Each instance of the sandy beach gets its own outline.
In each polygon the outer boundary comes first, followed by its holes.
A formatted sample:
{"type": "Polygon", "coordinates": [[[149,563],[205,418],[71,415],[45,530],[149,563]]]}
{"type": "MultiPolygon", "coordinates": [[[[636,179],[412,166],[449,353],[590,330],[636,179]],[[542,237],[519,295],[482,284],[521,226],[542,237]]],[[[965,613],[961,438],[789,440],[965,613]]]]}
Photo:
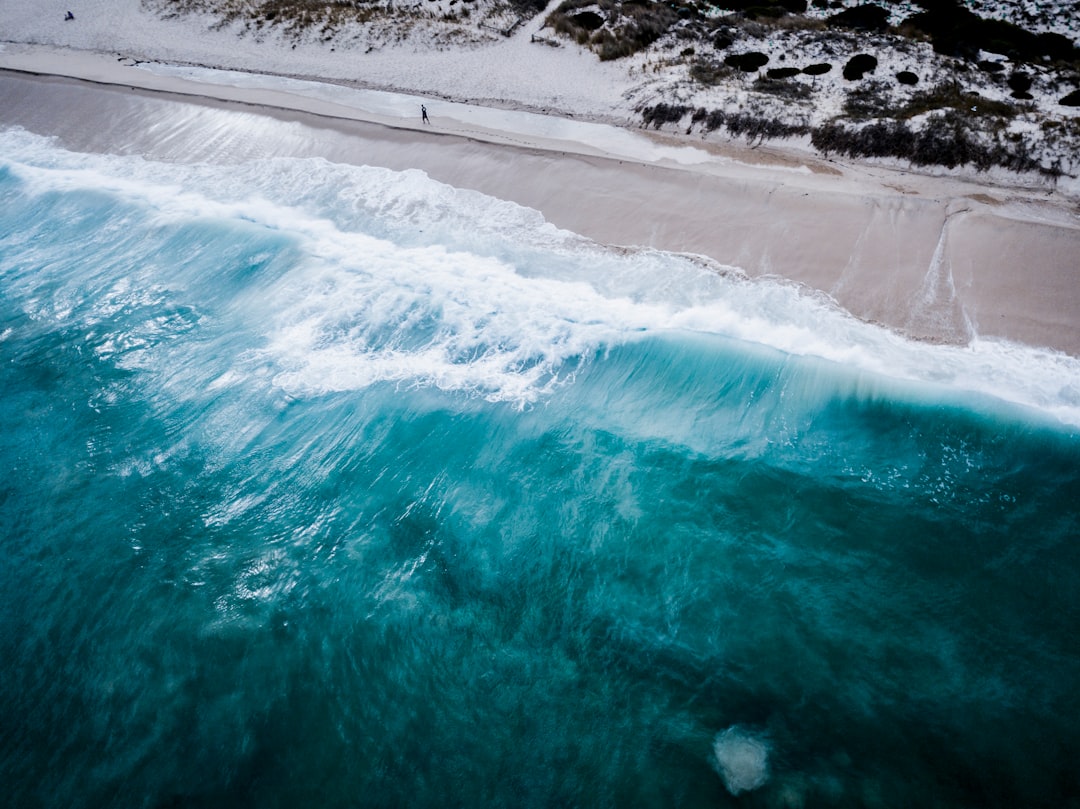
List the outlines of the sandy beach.
{"type": "MultiPolygon", "coordinates": [[[[648,4],[674,26],[650,51],[606,61],[571,38],[537,44],[546,9],[508,35],[481,27],[496,0],[450,0],[411,0],[369,24],[369,4],[198,0],[82,0],[72,7],[0,0],[0,694],[0,779],[11,807],[361,807],[877,807],[1072,806],[1080,792],[1080,588],[1080,162],[1058,158],[1080,140],[1080,118],[1051,106],[1063,67],[1031,74],[1042,106],[1001,121],[1000,140],[1053,162],[1054,172],[1002,162],[835,159],[813,138],[853,96],[912,100],[896,72],[915,67],[923,89],[960,72],[925,57],[932,44],[896,36],[872,84],[843,78],[848,54],[885,34],[826,31],[819,19],[725,21],[710,4],[648,4]],[[817,115],[813,132],[750,144],[744,130],[704,126],[716,112],[776,124],[756,76],[740,69],[718,85],[693,79],[690,49],[716,60],[733,48],[769,48],[770,65],[810,66],[830,48],[831,73],[799,73],[780,86],[817,115]],[[354,19],[335,33],[288,26],[312,10],[354,19]],[[249,10],[232,22],[191,7],[249,10]],[[719,48],[724,25],[743,38],[719,48]],[[393,30],[415,18],[410,39],[393,30]]],[[[950,105],[920,131],[920,145],[959,113],[950,105]]],[[[932,157],[966,143],[955,132],[932,157]]]]}
{"type": "Polygon", "coordinates": [[[270,156],[320,156],[332,161],[424,171],[434,179],[534,208],[555,225],[608,245],[696,254],[751,276],[778,275],[825,294],[854,315],[915,338],[964,344],[974,338],[1001,338],[1080,355],[1080,222],[1075,201],[1058,192],[825,160],[792,149],[705,146],[606,125],[428,99],[433,125],[422,126],[418,97],[367,92],[309,82],[238,81],[235,75],[144,69],[114,55],[9,45],[0,55],[0,124],[51,136],[74,150],[132,154],[173,161],[231,161],[270,156]],[[264,115],[291,123],[288,137],[259,127],[264,115]]]}

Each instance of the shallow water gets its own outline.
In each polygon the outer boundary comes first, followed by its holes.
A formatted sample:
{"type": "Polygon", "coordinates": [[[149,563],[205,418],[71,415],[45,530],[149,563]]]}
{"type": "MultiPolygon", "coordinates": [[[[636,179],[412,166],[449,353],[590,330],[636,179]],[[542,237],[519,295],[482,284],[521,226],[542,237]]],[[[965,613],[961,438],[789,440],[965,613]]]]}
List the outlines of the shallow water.
{"type": "Polygon", "coordinates": [[[78,154],[21,131],[0,134],[0,454],[7,471],[0,486],[0,775],[12,806],[665,806],[1059,806],[1080,792],[1078,529],[1080,494],[1080,365],[1065,356],[991,341],[963,348],[912,343],[860,322],[790,285],[746,281],[737,270],[653,252],[610,251],[549,226],[533,211],[435,183],[422,174],[282,157],[221,166],[78,154]]]}

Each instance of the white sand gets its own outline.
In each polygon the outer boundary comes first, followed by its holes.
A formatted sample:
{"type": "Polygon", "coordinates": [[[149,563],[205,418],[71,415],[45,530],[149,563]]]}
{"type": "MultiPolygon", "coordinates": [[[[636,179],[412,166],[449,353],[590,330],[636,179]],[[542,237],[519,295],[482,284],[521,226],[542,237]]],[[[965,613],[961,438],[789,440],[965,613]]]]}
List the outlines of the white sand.
{"type": "MultiPolygon", "coordinates": [[[[161,111],[148,112],[149,90],[174,110],[194,105],[223,104],[304,122],[322,132],[296,143],[250,141],[264,154],[320,154],[330,159],[424,170],[435,179],[537,208],[553,223],[602,242],[701,254],[754,275],[771,273],[802,282],[830,295],[854,314],[919,338],[963,342],[978,337],[1001,337],[1080,355],[1080,222],[1075,205],[1057,193],[819,160],[799,150],[691,145],[601,123],[427,99],[433,125],[424,129],[419,118],[420,97],[281,78],[156,64],[138,65],[119,55],[8,43],[0,53],[0,68],[26,73],[86,79],[113,90],[83,84],[9,77],[0,86],[0,122],[58,136],[74,148],[154,154],[176,138],[162,138],[161,111]]],[[[227,155],[209,134],[187,140],[186,160],[236,157],[234,137],[227,155]]],[[[176,118],[199,124],[194,113],[176,118]]]]}

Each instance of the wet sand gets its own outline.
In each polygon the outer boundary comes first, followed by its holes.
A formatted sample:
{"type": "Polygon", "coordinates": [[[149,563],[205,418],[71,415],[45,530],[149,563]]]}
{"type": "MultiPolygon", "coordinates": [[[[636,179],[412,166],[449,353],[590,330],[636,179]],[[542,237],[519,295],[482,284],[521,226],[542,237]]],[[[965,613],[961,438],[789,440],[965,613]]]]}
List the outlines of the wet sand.
{"type": "Polygon", "coordinates": [[[605,244],[699,254],[750,276],[779,275],[827,294],[856,316],[920,339],[964,343],[976,338],[1002,338],[1080,355],[1080,218],[1074,201],[1042,191],[821,160],[795,152],[715,148],[715,159],[689,164],[606,155],[593,143],[496,130],[451,118],[436,119],[437,126],[425,129],[413,122],[274,91],[212,86],[99,62],[65,62],[67,73],[86,74],[92,80],[38,75],[39,70],[0,71],[0,124],[54,136],[74,150],[143,155],[158,160],[226,162],[269,156],[320,156],[332,161],[422,170],[435,179],[535,208],[551,223],[605,244]],[[268,116],[286,125],[269,126],[268,116]]]}

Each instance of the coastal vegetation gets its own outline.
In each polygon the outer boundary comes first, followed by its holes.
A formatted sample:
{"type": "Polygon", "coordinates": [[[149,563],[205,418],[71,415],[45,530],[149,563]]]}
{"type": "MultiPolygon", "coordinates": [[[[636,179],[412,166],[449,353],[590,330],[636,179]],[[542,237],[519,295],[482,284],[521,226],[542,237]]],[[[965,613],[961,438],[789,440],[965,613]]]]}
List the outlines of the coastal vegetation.
{"type": "Polygon", "coordinates": [[[1058,32],[1039,30],[1040,20],[1023,17],[1030,30],[1017,22],[980,16],[958,0],[920,0],[912,13],[897,16],[895,5],[814,3],[809,11],[824,27],[792,23],[807,14],[793,3],[774,7],[770,14],[740,2],[722,2],[733,11],[713,19],[712,50],[700,47],[688,67],[688,79],[702,89],[681,94],[680,103],[643,101],[637,108],[644,126],[710,133],[718,130],[759,143],[764,139],[802,137],[821,153],[904,160],[915,166],[1002,168],[1054,177],[1077,168],[1068,155],[1077,151],[1076,120],[1067,110],[1080,105],[1080,55],[1072,40],[1058,32]],[[834,75],[827,90],[818,77],[834,75]],[[807,58],[826,57],[806,65],[807,58]]]}
{"type": "Polygon", "coordinates": [[[428,48],[478,47],[518,31],[526,20],[539,21],[543,44],[588,49],[600,62],[623,64],[637,82],[623,95],[643,126],[707,135],[718,132],[760,143],[766,139],[800,137],[823,153],[896,158],[918,165],[1002,167],[1051,175],[1080,172],[1076,111],[1080,104],[1080,28],[1074,3],[1064,0],[1022,4],[983,0],[589,0],[406,0],[143,0],[164,15],[210,13],[220,26],[233,26],[257,38],[276,36],[367,51],[405,45],[428,48]]]}

